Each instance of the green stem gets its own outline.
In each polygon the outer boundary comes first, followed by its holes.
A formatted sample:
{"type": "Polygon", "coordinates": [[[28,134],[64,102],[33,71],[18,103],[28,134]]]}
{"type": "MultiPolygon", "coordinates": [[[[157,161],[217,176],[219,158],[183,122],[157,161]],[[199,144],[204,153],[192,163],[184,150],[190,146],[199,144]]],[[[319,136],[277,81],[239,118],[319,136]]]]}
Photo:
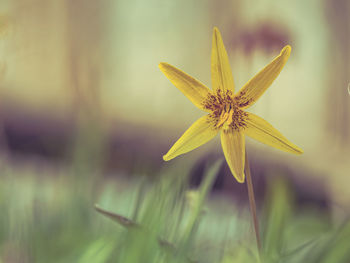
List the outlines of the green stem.
{"type": "Polygon", "coordinates": [[[257,245],[259,253],[260,254],[262,246],[261,245],[261,241],[259,229],[259,225],[258,221],[257,214],[255,199],[253,185],[250,170],[249,162],[247,152],[245,154],[245,169],[246,181],[248,192],[249,201],[251,214],[254,227],[257,245]]]}

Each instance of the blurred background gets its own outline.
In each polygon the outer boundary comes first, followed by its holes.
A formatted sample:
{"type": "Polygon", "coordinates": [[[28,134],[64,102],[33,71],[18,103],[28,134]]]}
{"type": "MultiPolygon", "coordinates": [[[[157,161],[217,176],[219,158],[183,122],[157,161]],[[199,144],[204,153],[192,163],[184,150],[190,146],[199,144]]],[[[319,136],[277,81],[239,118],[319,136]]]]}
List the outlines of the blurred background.
{"type": "MultiPolygon", "coordinates": [[[[164,61],[176,66],[210,87],[210,59],[212,30],[215,25],[220,29],[230,60],[237,90],[274,58],[287,43],[293,47],[291,57],[278,78],[254,107],[248,109],[266,119],[306,153],[301,156],[293,156],[248,139],[248,150],[259,207],[264,205],[268,182],[277,177],[284,177],[294,195],[296,208],[310,207],[335,221],[345,218],[349,211],[350,131],[350,97],[347,90],[350,80],[350,2],[346,0],[277,1],[231,0],[174,1],[68,0],[56,1],[34,0],[2,0],[0,4],[0,181],[1,231],[0,262],[79,262],[88,262],[90,256],[83,253],[98,248],[104,241],[98,238],[112,238],[112,226],[93,210],[93,203],[99,203],[119,213],[136,218],[135,211],[144,185],[155,181],[169,173],[186,175],[190,188],[195,188],[200,184],[207,163],[223,156],[218,138],[197,150],[167,163],[163,163],[162,156],[192,122],[203,114],[174,87],[159,70],[158,63],[164,61]],[[79,248],[72,248],[73,243],[80,244],[79,248]],[[69,258],[60,258],[64,252],[69,258]]],[[[236,203],[237,211],[246,207],[247,201],[245,185],[240,185],[232,177],[224,162],[219,170],[211,202],[220,195],[220,204],[237,216],[231,203],[236,203]]],[[[249,229],[249,219],[242,219],[245,223],[249,229]]]]}

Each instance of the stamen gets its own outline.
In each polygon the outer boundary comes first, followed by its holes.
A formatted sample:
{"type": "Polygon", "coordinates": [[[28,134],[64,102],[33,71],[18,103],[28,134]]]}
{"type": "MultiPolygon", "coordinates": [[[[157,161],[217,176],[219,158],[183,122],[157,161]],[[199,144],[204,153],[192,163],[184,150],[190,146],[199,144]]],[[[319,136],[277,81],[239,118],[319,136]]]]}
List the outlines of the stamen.
{"type": "Polygon", "coordinates": [[[211,112],[209,116],[210,120],[216,128],[220,128],[224,131],[236,130],[240,130],[246,127],[246,120],[249,115],[239,108],[241,107],[240,101],[233,97],[231,90],[223,91],[219,89],[213,94],[209,94],[207,98],[203,103],[203,107],[211,112]]]}

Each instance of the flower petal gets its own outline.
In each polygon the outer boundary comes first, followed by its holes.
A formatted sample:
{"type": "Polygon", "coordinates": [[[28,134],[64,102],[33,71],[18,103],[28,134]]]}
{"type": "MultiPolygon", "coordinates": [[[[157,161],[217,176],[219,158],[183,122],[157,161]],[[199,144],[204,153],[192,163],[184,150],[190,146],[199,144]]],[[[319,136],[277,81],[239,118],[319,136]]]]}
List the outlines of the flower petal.
{"type": "Polygon", "coordinates": [[[214,91],[217,91],[219,89],[223,91],[230,90],[234,93],[234,83],[231,68],[229,62],[228,56],[219,30],[215,26],[213,33],[212,47],[211,60],[211,68],[212,86],[214,91]]]}
{"type": "Polygon", "coordinates": [[[241,108],[246,108],[254,104],[267,89],[273,82],[277,77],[286,63],[290,55],[291,51],[291,47],[287,44],[282,50],[280,54],[269,64],[243,86],[241,90],[237,93],[236,98],[237,98],[241,108]]]}
{"type": "Polygon", "coordinates": [[[173,66],[167,63],[159,63],[160,70],[164,73],[167,78],[182,92],[191,102],[199,108],[206,111],[203,106],[203,102],[211,91],[203,84],[199,81],[173,66]]]}
{"type": "Polygon", "coordinates": [[[239,183],[243,183],[245,178],[244,172],[245,156],[245,137],[243,133],[236,131],[231,132],[227,132],[221,131],[221,142],[224,154],[229,167],[233,175],[239,183]]]}
{"type": "Polygon", "coordinates": [[[169,161],[177,156],[188,152],[193,150],[198,147],[204,144],[213,138],[214,138],[218,131],[213,125],[207,115],[202,117],[192,124],[192,126],[187,130],[185,132],[171,148],[166,155],[162,156],[165,161],[169,161]]]}
{"type": "Polygon", "coordinates": [[[244,130],[245,134],[263,143],[278,149],[288,152],[296,154],[302,154],[303,150],[298,147],[285,138],[282,134],[266,121],[260,117],[252,113],[248,113],[248,117],[246,121],[247,126],[244,130]]]}

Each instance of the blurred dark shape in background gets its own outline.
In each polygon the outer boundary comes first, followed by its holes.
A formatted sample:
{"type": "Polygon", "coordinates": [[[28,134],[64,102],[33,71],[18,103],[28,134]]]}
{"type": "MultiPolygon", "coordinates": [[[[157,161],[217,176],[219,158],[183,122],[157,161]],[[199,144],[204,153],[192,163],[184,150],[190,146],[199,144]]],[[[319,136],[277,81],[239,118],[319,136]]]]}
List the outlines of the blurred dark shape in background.
{"type": "MultiPolygon", "coordinates": [[[[291,165],[281,163],[277,160],[272,160],[268,161],[260,159],[261,151],[249,151],[250,162],[254,164],[252,167],[252,173],[254,176],[254,185],[257,205],[261,207],[266,197],[267,183],[275,180],[278,181],[282,176],[292,191],[295,192],[295,200],[298,205],[297,210],[302,211],[311,207],[316,210],[322,211],[330,216],[331,212],[331,201],[327,191],[327,186],[323,183],[319,181],[315,181],[310,179],[316,175],[311,175],[305,169],[292,167],[291,165]],[[298,178],[302,173],[304,180],[298,178]]],[[[240,206],[247,205],[247,190],[245,184],[237,184],[233,179],[228,167],[225,163],[221,168],[213,187],[215,193],[225,193],[240,206]]],[[[191,172],[191,176],[190,185],[195,188],[199,185],[203,178],[206,164],[213,160],[218,159],[223,156],[210,154],[197,161],[191,172]]]]}
{"type": "Polygon", "coordinates": [[[35,156],[51,163],[55,163],[63,165],[67,165],[65,158],[67,156],[70,149],[69,144],[72,140],[73,131],[72,130],[72,121],[67,122],[51,119],[47,116],[38,116],[24,111],[24,110],[21,111],[17,108],[12,110],[9,106],[6,111],[2,111],[3,118],[2,121],[4,127],[3,131],[4,141],[8,150],[12,157],[16,158],[17,157],[24,158],[27,156],[35,156]]]}
{"type": "Polygon", "coordinates": [[[281,50],[285,45],[292,43],[289,31],[287,27],[275,22],[267,21],[262,21],[261,23],[257,23],[253,28],[249,28],[244,27],[237,32],[232,38],[229,44],[229,48],[233,50],[237,49],[242,50],[247,57],[251,57],[253,52],[257,50],[261,50],[268,55],[275,54],[281,50]]]}

